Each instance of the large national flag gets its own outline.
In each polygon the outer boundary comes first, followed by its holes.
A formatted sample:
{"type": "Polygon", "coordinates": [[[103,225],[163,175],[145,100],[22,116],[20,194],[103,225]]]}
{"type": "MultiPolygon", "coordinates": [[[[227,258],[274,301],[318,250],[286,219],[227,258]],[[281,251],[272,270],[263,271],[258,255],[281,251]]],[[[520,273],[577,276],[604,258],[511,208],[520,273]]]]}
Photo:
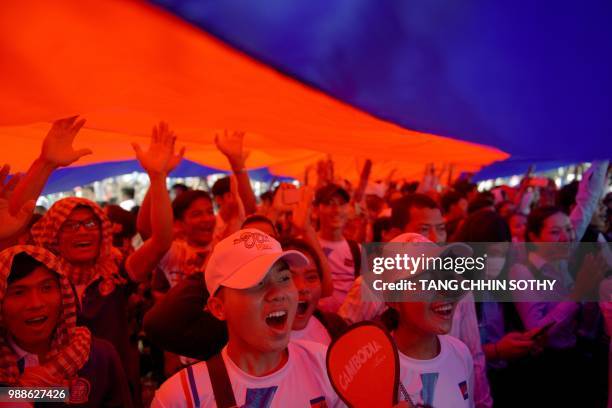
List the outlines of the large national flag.
{"type": "Polygon", "coordinates": [[[208,167],[227,170],[229,166],[213,145],[214,134],[223,129],[239,129],[247,132],[247,148],[252,151],[248,163],[251,168],[268,167],[271,173],[301,178],[308,166],[331,155],[339,174],[355,179],[366,157],[374,161],[374,177],[384,177],[395,167],[399,177],[420,178],[427,163],[453,163],[456,171],[474,171],[491,162],[506,158],[507,154],[493,147],[454,139],[450,135],[419,132],[378,117],[308,83],[282,73],[273,66],[258,60],[171,13],[147,2],[127,0],[89,0],[67,1],[20,0],[0,3],[0,86],[2,90],[0,101],[0,161],[11,163],[16,170],[24,170],[38,152],[40,142],[53,119],[80,113],[88,120],[77,145],[91,147],[95,153],[77,164],[100,163],[134,158],[129,144],[132,140],[143,143],[153,124],[162,119],[170,123],[188,149],[187,158],[208,167]]]}

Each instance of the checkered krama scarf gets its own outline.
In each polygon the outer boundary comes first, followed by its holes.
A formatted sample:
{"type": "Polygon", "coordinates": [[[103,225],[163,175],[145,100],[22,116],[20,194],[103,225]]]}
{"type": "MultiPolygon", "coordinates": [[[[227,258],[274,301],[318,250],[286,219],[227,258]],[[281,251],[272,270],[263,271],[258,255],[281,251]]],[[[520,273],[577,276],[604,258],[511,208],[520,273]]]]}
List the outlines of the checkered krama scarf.
{"type": "Polygon", "coordinates": [[[71,197],[58,200],[41,219],[32,227],[31,232],[34,243],[49,250],[57,255],[67,276],[74,285],[88,285],[101,276],[106,284],[110,284],[114,287],[125,282],[118,274],[118,266],[121,261],[121,255],[112,245],[112,224],[101,208],[95,202],[82,198],[71,197]],[[61,227],[74,209],[79,206],[83,206],[91,209],[100,222],[101,232],[100,252],[94,266],[82,266],[72,264],[63,258],[59,252],[59,236],[61,227]]]}
{"type": "Polygon", "coordinates": [[[17,356],[10,346],[8,340],[8,334],[0,312],[0,383],[24,386],[66,386],[71,378],[75,377],[78,371],[89,359],[91,343],[91,333],[86,327],[76,327],[77,312],[75,295],[69,281],[61,269],[61,263],[52,253],[42,248],[29,245],[20,245],[6,249],[0,253],[0,303],[3,303],[7,288],[7,281],[10,274],[14,256],[21,253],[26,253],[47,267],[58,275],[61,295],[61,310],[57,326],[54,332],[51,344],[51,351],[45,358],[45,363],[36,367],[26,368],[22,375],[19,371],[17,363],[17,356]]]}

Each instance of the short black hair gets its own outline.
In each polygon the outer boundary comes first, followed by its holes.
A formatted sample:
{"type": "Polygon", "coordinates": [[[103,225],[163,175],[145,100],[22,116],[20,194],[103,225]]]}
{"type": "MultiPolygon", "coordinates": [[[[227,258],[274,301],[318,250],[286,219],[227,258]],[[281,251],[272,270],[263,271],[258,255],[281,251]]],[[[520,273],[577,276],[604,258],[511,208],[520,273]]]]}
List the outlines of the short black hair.
{"type": "Polygon", "coordinates": [[[122,231],[117,235],[123,238],[132,238],[136,233],[136,223],[135,214],[129,211],[127,211],[119,206],[114,204],[106,206],[107,215],[109,219],[112,223],[120,224],[122,227],[122,231]]]}
{"type": "Polygon", "coordinates": [[[420,183],[418,181],[414,181],[412,182],[403,184],[400,190],[401,194],[405,195],[414,194],[418,188],[420,183]]]}
{"type": "Polygon", "coordinates": [[[489,207],[493,207],[495,202],[493,194],[489,192],[480,193],[473,199],[468,203],[468,214],[474,213],[484,208],[489,207]]]}
{"type": "Polygon", "coordinates": [[[474,213],[468,216],[461,227],[450,241],[459,242],[510,242],[512,239],[510,229],[507,222],[497,213],[493,211],[482,210],[474,213]]]}
{"type": "Polygon", "coordinates": [[[206,191],[200,190],[188,190],[175,198],[172,204],[172,207],[174,219],[182,219],[186,211],[191,205],[195,201],[201,198],[207,199],[212,202],[210,195],[206,191]]]}
{"type": "Polygon", "coordinates": [[[30,275],[33,271],[39,267],[44,266],[43,264],[25,252],[21,252],[14,256],[12,262],[10,273],[7,280],[7,285],[11,285],[13,283],[17,281],[25,278],[30,275]]]}
{"type": "Polygon", "coordinates": [[[567,214],[570,213],[573,206],[576,202],[576,198],[578,191],[579,183],[575,180],[570,183],[564,186],[557,192],[556,201],[556,205],[561,209],[567,214]]]}
{"type": "Polygon", "coordinates": [[[560,207],[552,206],[545,206],[541,207],[538,207],[531,211],[527,219],[526,234],[526,241],[530,241],[529,237],[529,233],[532,233],[536,235],[540,234],[544,224],[545,220],[551,216],[563,212],[560,207]]]}
{"type": "Polygon", "coordinates": [[[131,199],[133,199],[135,196],[135,189],[131,187],[123,187],[121,190],[122,194],[131,199]]]}
{"type": "Polygon", "coordinates": [[[347,190],[338,184],[330,183],[330,184],[323,186],[316,190],[314,200],[314,205],[328,204],[331,199],[335,196],[339,196],[347,203],[349,203],[351,197],[347,190]]]}
{"type": "Polygon", "coordinates": [[[230,184],[230,178],[231,177],[227,176],[217,180],[213,185],[211,190],[213,197],[218,197],[230,192],[231,191],[230,184]]]}
{"type": "Polygon", "coordinates": [[[441,205],[442,209],[445,214],[449,212],[451,207],[457,203],[463,198],[466,197],[462,194],[454,190],[450,190],[442,195],[441,200],[441,205]]]}
{"type": "Polygon", "coordinates": [[[382,238],[383,232],[388,231],[392,228],[391,217],[378,217],[374,222],[372,226],[373,232],[373,242],[382,242],[382,238]]]}
{"type": "Polygon", "coordinates": [[[315,266],[320,280],[322,280],[323,269],[321,260],[317,254],[315,250],[310,244],[303,240],[295,238],[289,238],[281,241],[281,246],[283,250],[294,249],[307,254],[314,260],[315,266]]]}
{"type": "Polygon", "coordinates": [[[454,190],[466,196],[470,193],[476,190],[477,186],[476,184],[464,179],[462,180],[457,180],[452,186],[454,190]]]}
{"type": "Polygon", "coordinates": [[[272,221],[267,217],[261,214],[252,214],[245,219],[241,226],[241,230],[242,229],[248,228],[249,224],[252,223],[260,222],[269,224],[271,227],[276,233],[278,236],[278,232],[276,226],[275,226],[273,221],[272,221]]]}
{"type": "Polygon", "coordinates": [[[271,203],[272,203],[274,196],[274,192],[270,191],[267,191],[263,193],[259,197],[262,202],[267,201],[268,201],[271,203]]]}
{"type": "Polygon", "coordinates": [[[395,201],[392,206],[391,222],[392,226],[398,228],[403,231],[410,221],[410,212],[412,208],[418,208],[441,209],[438,205],[430,196],[419,193],[415,193],[403,197],[395,201]]]}
{"type": "Polygon", "coordinates": [[[189,187],[182,183],[176,183],[170,188],[173,190],[175,189],[180,190],[183,192],[189,190],[189,187]]]}

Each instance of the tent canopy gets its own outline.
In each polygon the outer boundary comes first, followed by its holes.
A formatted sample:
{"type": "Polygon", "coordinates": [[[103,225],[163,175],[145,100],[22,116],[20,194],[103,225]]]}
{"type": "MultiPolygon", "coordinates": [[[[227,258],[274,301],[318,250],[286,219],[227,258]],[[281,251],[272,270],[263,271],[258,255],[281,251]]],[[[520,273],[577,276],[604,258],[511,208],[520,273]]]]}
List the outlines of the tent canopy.
{"type": "Polygon", "coordinates": [[[0,3],[0,87],[4,90],[0,102],[0,136],[3,141],[0,160],[23,172],[38,153],[41,142],[52,120],[79,113],[88,119],[76,142],[77,147],[92,147],[94,154],[79,161],[77,165],[134,159],[129,142],[136,141],[145,144],[152,125],[162,119],[168,121],[186,147],[188,159],[213,168],[228,169],[226,161],[213,145],[214,134],[222,129],[246,130],[246,144],[251,153],[248,164],[252,168],[268,167],[272,173],[302,178],[306,167],[331,154],[339,174],[355,179],[366,157],[374,161],[373,177],[385,177],[391,169],[397,168],[399,176],[419,178],[427,162],[454,163],[457,171],[473,171],[488,163],[506,158],[507,154],[495,148],[412,130],[378,118],[258,62],[171,14],[144,2],[112,0],[102,2],[94,0],[48,2],[40,0],[0,3]]]}
{"type": "MultiPolygon", "coordinates": [[[[101,179],[101,174],[104,177],[110,177],[127,174],[135,172],[144,172],[137,160],[125,160],[93,164],[81,166],[74,166],[67,168],[62,168],[54,172],[50,177],[42,194],[49,194],[66,191],[78,186],[86,185],[101,179]]],[[[205,177],[213,174],[226,173],[225,171],[204,166],[189,160],[183,160],[169,176],[177,178],[194,177],[205,177]]],[[[270,174],[267,168],[262,168],[258,169],[252,169],[249,173],[250,178],[257,181],[270,182],[275,179],[281,181],[288,181],[288,179],[275,177],[274,175],[270,174]]]]}

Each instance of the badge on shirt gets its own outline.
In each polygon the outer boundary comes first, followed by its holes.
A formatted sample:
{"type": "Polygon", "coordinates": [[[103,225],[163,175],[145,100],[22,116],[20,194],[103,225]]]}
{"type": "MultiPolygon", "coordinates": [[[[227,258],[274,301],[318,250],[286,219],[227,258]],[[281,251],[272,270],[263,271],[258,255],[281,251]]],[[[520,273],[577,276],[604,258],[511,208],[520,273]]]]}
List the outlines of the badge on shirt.
{"type": "Polygon", "coordinates": [[[325,398],[326,397],[323,396],[310,400],[310,408],[326,408],[328,407],[326,403],[325,398]]]}
{"type": "Polygon", "coordinates": [[[69,404],[82,404],[88,402],[88,399],[90,391],[90,385],[89,381],[81,377],[77,377],[71,381],[69,389],[69,404]]]}
{"type": "Polygon", "coordinates": [[[269,408],[271,405],[277,390],[278,390],[278,386],[272,386],[272,387],[252,389],[247,389],[244,407],[254,407],[269,408]]]}
{"type": "Polygon", "coordinates": [[[462,381],[462,382],[458,384],[459,388],[464,400],[466,400],[469,398],[467,382],[466,381],[462,381]]]}

